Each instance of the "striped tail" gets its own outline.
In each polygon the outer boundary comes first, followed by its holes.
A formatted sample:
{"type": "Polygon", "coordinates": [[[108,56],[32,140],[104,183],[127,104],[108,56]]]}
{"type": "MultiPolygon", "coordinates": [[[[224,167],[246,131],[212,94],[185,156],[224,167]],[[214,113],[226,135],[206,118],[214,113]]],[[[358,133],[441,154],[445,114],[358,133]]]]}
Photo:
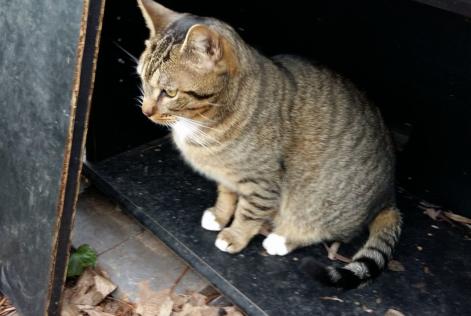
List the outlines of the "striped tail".
{"type": "Polygon", "coordinates": [[[348,289],[355,288],[370,279],[377,277],[384,268],[391,257],[393,249],[399,238],[401,231],[402,220],[399,210],[395,208],[388,208],[381,211],[373,220],[369,226],[370,235],[364,246],[353,256],[352,262],[340,268],[331,266],[326,267],[319,264],[312,258],[308,258],[302,262],[301,269],[319,281],[327,285],[348,289]]]}

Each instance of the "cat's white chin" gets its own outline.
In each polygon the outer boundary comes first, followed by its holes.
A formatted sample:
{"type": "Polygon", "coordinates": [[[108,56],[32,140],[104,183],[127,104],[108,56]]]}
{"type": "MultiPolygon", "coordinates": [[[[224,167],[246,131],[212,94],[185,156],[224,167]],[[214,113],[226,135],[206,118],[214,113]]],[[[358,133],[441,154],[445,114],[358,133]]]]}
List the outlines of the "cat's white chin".
{"type": "Polygon", "coordinates": [[[283,256],[289,253],[288,246],[287,248],[286,242],[286,238],[277,234],[271,232],[263,242],[263,246],[269,255],[276,255],[283,256]]]}
{"type": "Polygon", "coordinates": [[[207,210],[203,213],[202,221],[201,219],[201,225],[204,229],[212,231],[220,231],[222,228],[220,224],[216,221],[216,217],[215,216],[211,211],[207,210]]]}

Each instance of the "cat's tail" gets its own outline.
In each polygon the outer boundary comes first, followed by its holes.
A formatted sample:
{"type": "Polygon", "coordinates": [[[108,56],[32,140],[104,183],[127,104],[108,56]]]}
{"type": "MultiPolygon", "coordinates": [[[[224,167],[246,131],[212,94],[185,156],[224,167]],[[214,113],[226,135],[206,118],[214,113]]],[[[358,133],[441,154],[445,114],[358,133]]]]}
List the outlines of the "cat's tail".
{"type": "Polygon", "coordinates": [[[318,263],[313,259],[309,258],[302,262],[301,268],[305,272],[321,282],[327,285],[348,289],[356,288],[361,284],[379,275],[384,268],[391,257],[393,249],[399,238],[401,231],[402,220],[401,215],[398,209],[394,207],[383,209],[373,220],[369,226],[369,237],[365,244],[353,257],[351,262],[343,267],[323,266],[318,263]]]}

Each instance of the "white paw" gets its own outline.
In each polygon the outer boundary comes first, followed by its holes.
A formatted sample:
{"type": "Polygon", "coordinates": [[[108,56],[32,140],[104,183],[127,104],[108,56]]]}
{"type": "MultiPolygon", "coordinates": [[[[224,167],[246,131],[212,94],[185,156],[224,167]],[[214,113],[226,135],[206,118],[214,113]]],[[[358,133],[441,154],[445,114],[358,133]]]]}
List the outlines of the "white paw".
{"type": "Polygon", "coordinates": [[[204,229],[212,231],[220,231],[222,228],[220,224],[216,221],[216,217],[215,216],[211,211],[207,210],[206,210],[203,215],[201,222],[201,225],[204,229]]]}
{"type": "Polygon", "coordinates": [[[282,236],[278,235],[274,233],[270,233],[267,237],[263,242],[263,246],[268,253],[268,254],[273,255],[278,255],[282,256],[288,254],[289,251],[286,245],[286,238],[282,236]]]}
{"type": "Polygon", "coordinates": [[[216,239],[215,244],[216,247],[222,251],[227,252],[228,252],[228,248],[229,244],[228,242],[222,239],[216,239]]]}

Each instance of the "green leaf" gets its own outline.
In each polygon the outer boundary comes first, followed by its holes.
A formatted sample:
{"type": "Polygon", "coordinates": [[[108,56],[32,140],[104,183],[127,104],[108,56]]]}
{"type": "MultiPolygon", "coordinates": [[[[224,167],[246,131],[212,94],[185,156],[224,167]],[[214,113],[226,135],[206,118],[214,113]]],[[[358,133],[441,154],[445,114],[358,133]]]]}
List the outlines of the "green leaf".
{"type": "Polygon", "coordinates": [[[84,269],[79,259],[79,256],[72,254],[69,259],[67,273],[67,277],[73,277],[81,275],[84,269]]]}
{"type": "Polygon", "coordinates": [[[75,250],[71,255],[69,259],[67,273],[67,277],[72,277],[81,275],[84,270],[89,267],[94,267],[96,264],[97,255],[95,250],[88,245],[84,244],[75,250]]]}

